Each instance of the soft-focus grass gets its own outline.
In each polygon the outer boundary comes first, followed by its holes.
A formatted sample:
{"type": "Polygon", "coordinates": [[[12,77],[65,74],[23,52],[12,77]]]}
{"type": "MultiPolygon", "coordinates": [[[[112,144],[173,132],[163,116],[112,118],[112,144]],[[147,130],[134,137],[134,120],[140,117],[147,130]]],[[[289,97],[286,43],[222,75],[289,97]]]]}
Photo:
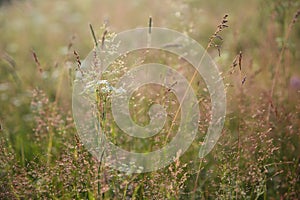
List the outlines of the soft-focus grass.
{"type": "MultiPolygon", "coordinates": [[[[9,199],[28,198],[92,198],[118,199],[123,198],[144,199],[187,199],[192,198],[201,199],[256,199],[299,199],[300,117],[299,86],[293,88],[290,84],[291,77],[300,77],[299,60],[300,27],[298,21],[294,24],[283,55],[283,59],[278,61],[285,35],[295,12],[300,5],[295,1],[284,0],[248,1],[215,1],[198,1],[194,0],[180,1],[103,1],[89,0],[88,1],[17,1],[0,6],[0,121],[1,125],[0,168],[0,197],[9,199]],[[227,90],[228,111],[224,131],[219,143],[206,159],[193,163],[198,166],[202,162],[199,174],[178,161],[170,166],[157,172],[131,176],[127,176],[99,165],[75,138],[76,133],[71,114],[71,100],[72,82],[76,61],[73,51],[78,51],[82,60],[93,47],[93,42],[88,26],[89,22],[93,24],[97,37],[101,39],[103,23],[108,21],[110,30],[116,32],[137,27],[146,26],[149,15],[153,17],[154,25],[171,28],[188,34],[204,46],[225,13],[229,14],[229,28],[222,33],[224,40],[219,58],[216,48],[209,50],[222,71],[227,90]],[[228,73],[231,69],[232,62],[239,51],[243,51],[243,66],[241,74],[237,68],[232,74],[228,73]],[[269,96],[277,63],[281,64],[273,98],[269,96]],[[32,55],[32,49],[37,55],[43,72],[40,73],[32,55]],[[241,77],[247,76],[246,83],[241,85],[241,77]],[[269,121],[267,121],[269,106],[272,102],[269,121]],[[200,179],[195,185],[197,173],[200,179]]],[[[188,154],[182,160],[189,160],[188,154]]]]}

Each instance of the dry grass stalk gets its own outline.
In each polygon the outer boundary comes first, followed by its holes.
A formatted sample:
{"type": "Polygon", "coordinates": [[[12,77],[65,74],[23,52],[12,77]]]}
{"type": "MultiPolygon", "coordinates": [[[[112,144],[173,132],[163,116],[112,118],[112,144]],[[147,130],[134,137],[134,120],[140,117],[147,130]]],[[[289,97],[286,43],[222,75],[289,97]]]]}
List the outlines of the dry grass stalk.
{"type": "Polygon", "coordinates": [[[92,24],[89,24],[90,29],[94,42],[95,46],[98,47],[98,42],[93,28],[92,24]]]}
{"type": "Polygon", "coordinates": [[[67,47],[68,51],[70,51],[70,50],[73,46],[74,45],[74,41],[76,38],[75,34],[74,36],[73,34],[72,36],[67,47]]]}
{"type": "Polygon", "coordinates": [[[219,56],[221,56],[221,45],[216,44],[215,41],[217,39],[221,40],[222,42],[223,40],[223,39],[220,35],[220,33],[225,29],[223,28],[228,28],[229,26],[227,25],[228,21],[228,14],[225,14],[223,17],[222,22],[217,26],[217,30],[215,32],[209,39],[209,47],[213,47],[217,48],[219,56]]]}
{"type": "MultiPolygon", "coordinates": [[[[228,19],[227,21],[228,14],[225,14],[223,18],[221,23],[217,26],[217,29],[214,34],[210,37],[209,42],[201,58],[200,59],[199,64],[200,66],[206,54],[208,49],[212,46],[214,46],[211,44],[214,44],[214,39],[220,37],[219,34],[225,29],[223,28],[227,28],[229,26],[227,25],[228,19]]],[[[181,109],[181,106],[183,102],[181,101],[172,121],[172,122],[167,135],[166,138],[165,143],[167,143],[167,141],[171,133],[171,131],[177,118],[179,113],[181,109]]],[[[191,79],[189,82],[189,86],[193,82],[196,77],[197,73],[197,70],[195,70],[191,79]]],[[[188,87],[184,94],[183,98],[184,100],[189,90],[189,88],[188,87]]],[[[218,46],[219,56],[220,54],[220,46],[218,46]]]]}
{"type": "Polygon", "coordinates": [[[108,32],[109,31],[105,30],[102,36],[101,44],[101,48],[104,49],[105,39],[106,36],[108,32]]]}
{"type": "Polygon", "coordinates": [[[238,61],[239,59],[238,65],[239,63],[240,72],[242,69],[242,51],[240,51],[239,54],[239,58],[238,61]]]}
{"type": "Polygon", "coordinates": [[[41,65],[37,56],[36,52],[33,50],[32,49],[32,54],[37,67],[40,73],[44,72],[43,71],[41,67],[41,65]]]}
{"type": "Polygon", "coordinates": [[[273,79],[271,88],[269,98],[268,114],[267,115],[267,122],[269,122],[271,111],[271,109],[273,105],[273,97],[276,83],[278,78],[279,72],[279,71],[284,54],[286,48],[287,42],[289,38],[293,27],[296,22],[297,21],[300,14],[300,9],[299,9],[295,12],[294,16],[289,25],[284,39],[282,47],[275,65],[275,74],[273,79]]]}
{"type": "Polygon", "coordinates": [[[75,70],[77,70],[75,71],[79,70],[83,77],[83,75],[84,75],[82,70],[81,69],[81,63],[80,58],[78,52],[77,53],[74,49],[74,52],[73,52],[76,58],[77,64],[77,66],[75,70]]]}
{"type": "Polygon", "coordinates": [[[246,78],[248,77],[244,76],[241,82],[242,84],[242,85],[246,82],[246,78]]]}
{"type": "MultiPolygon", "coordinates": [[[[221,36],[219,35],[224,29],[225,28],[230,27],[226,24],[228,23],[227,17],[228,19],[228,14],[225,14],[223,17],[222,21],[217,27],[217,29],[213,35],[209,38],[209,42],[205,50],[205,52],[202,57],[200,61],[200,65],[201,64],[205,54],[210,47],[212,46],[217,47],[219,54],[220,57],[220,46],[215,44],[214,41],[217,38],[223,40],[221,36]]],[[[193,199],[195,199],[195,196],[198,185],[198,182],[201,170],[202,164],[203,159],[200,159],[200,162],[196,177],[195,184],[194,182],[193,195],[194,193],[193,199]]],[[[195,77],[196,77],[197,71],[195,71],[191,80],[189,84],[191,84],[195,77]]],[[[175,118],[175,120],[177,116],[179,114],[176,112],[175,118]]],[[[185,97],[187,92],[186,92],[184,96],[185,97]]],[[[177,111],[181,108],[179,107],[177,111]]],[[[172,122],[171,126],[173,124],[172,122]]]]}
{"type": "Polygon", "coordinates": [[[149,16],[149,26],[148,24],[149,30],[149,34],[151,34],[152,22],[152,18],[153,17],[149,16]]]}
{"type": "Polygon", "coordinates": [[[10,65],[10,67],[11,65],[14,70],[16,67],[16,62],[15,61],[8,53],[4,52],[1,56],[3,59],[7,61],[10,65]]]}
{"type": "Polygon", "coordinates": [[[243,75],[242,70],[242,63],[243,55],[242,51],[239,51],[239,54],[235,56],[235,57],[231,65],[231,67],[229,71],[229,74],[233,74],[235,71],[235,67],[238,66],[239,66],[239,69],[241,82],[242,86],[246,81],[246,77],[247,76],[243,75]]]}

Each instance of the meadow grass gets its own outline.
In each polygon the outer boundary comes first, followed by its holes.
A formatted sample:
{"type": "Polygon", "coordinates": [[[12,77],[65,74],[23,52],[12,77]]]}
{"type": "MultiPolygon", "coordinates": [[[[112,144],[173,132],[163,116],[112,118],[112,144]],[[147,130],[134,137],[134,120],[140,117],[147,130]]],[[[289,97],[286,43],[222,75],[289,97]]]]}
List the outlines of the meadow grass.
{"type": "MultiPolygon", "coordinates": [[[[106,1],[100,2],[95,0],[64,2],[56,1],[14,1],[10,4],[3,4],[0,8],[0,73],[0,199],[300,199],[300,87],[298,82],[300,78],[300,49],[299,2],[284,0],[250,1],[164,1],[106,1]],[[227,113],[222,135],[212,152],[204,158],[198,159],[199,146],[203,138],[203,134],[199,134],[186,153],[168,166],[157,171],[140,174],[128,174],[114,170],[92,156],[81,142],[77,134],[72,115],[72,90],[75,73],[81,73],[80,65],[83,59],[94,46],[104,46],[113,32],[142,26],[159,26],[171,28],[186,33],[203,45],[218,65],[226,87],[227,99],[227,113]]],[[[168,112],[167,123],[163,130],[149,142],[124,136],[113,120],[110,109],[110,99],[111,91],[101,92],[97,90],[98,109],[101,126],[110,140],[121,147],[139,152],[149,152],[160,148],[175,135],[178,127],[180,106],[171,90],[155,85],[149,85],[135,91],[129,105],[132,117],[137,124],[144,125],[149,123],[148,109],[154,103],[163,104],[168,112]]],[[[205,133],[210,119],[210,98],[203,80],[188,63],[167,52],[155,51],[148,52],[137,51],[120,58],[110,66],[110,72],[102,75],[103,79],[114,83],[132,66],[153,61],[172,66],[183,74],[189,80],[199,99],[201,118],[199,125],[199,133],[205,133]]]]}

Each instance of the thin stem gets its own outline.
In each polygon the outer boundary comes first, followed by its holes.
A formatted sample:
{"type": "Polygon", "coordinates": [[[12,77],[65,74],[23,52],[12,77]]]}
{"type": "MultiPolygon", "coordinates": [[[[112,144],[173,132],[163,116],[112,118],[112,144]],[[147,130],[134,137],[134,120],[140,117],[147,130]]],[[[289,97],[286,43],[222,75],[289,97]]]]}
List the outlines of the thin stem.
{"type": "MultiPolygon", "coordinates": [[[[207,53],[207,50],[212,46],[214,46],[218,48],[218,52],[220,53],[220,46],[214,44],[214,40],[215,38],[219,38],[219,34],[223,29],[229,27],[225,24],[229,21],[227,20],[228,14],[225,14],[222,21],[217,27],[217,29],[213,35],[209,38],[209,41],[207,46],[200,60],[198,65],[201,65],[204,58],[207,53]]],[[[178,116],[180,109],[181,111],[181,106],[185,98],[188,93],[190,88],[189,86],[185,91],[185,92],[177,110],[176,111],[174,118],[168,131],[168,133],[166,137],[165,144],[166,144],[171,133],[171,131],[178,116]]],[[[191,84],[194,80],[196,76],[198,71],[196,70],[195,70],[191,79],[189,82],[189,84],[191,87],[191,84]]]]}
{"type": "Polygon", "coordinates": [[[237,133],[238,133],[237,139],[238,144],[237,161],[237,165],[236,182],[236,188],[235,195],[236,193],[235,199],[238,199],[239,183],[239,173],[240,169],[239,162],[240,164],[241,140],[240,135],[241,125],[241,119],[240,119],[242,115],[241,114],[240,110],[242,109],[240,107],[243,103],[243,81],[242,64],[242,51],[240,51],[239,54],[238,64],[239,66],[239,76],[240,96],[239,100],[238,117],[238,129],[237,133]]]}
{"type": "Polygon", "coordinates": [[[275,88],[279,73],[279,71],[284,54],[287,43],[288,40],[291,33],[292,28],[295,23],[298,16],[299,16],[300,10],[298,10],[295,14],[291,22],[288,27],[287,32],[284,39],[280,53],[276,62],[275,68],[275,72],[274,77],[273,79],[271,88],[269,98],[270,98],[268,107],[267,122],[269,122],[271,110],[273,104],[272,100],[274,95],[274,92],[275,88]]]}
{"type": "Polygon", "coordinates": [[[194,184],[193,193],[193,199],[197,198],[196,197],[196,191],[198,186],[198,182],[201,170],[203,159],[200,159],[200,163],[198,169],[195,182],[194,184]]]}
{"type": "Polygon", "coordinates": [[[96,36],[94,32],[94,30],[91,23],[90,25],[89,23],[89,25],[91,32],[91,33],[93,37],[94,42],[96,47],[98,47],[98,42],[96,36]]]}
{"type": "Polygon", "coordinates": [[[49,138],[47,150],[47,166],[49,166],[51,158],[51,153],[53,141],[53,136],[54,134],[51,127],[49,133],[49,138]]]}
{"type": "MultiPolygon", "coordinates": [[[[189,91],[190,87],[188,87],[185,91],[185,92],[181,101],[177,110],[176,111],[174,118],[172,121],[171,125],[168,131],[168,133],[166,137],[165,144],[166,144],[170,135],[175,122],[181,109],[181,106],[186,96],[189,91]]],[[[200,66],[203,60],[205,55],[206,55],[207,51],[211,44],[211,41],[210,41],[205,50],[200,60],[199,64],[200,66]]],[[[191,85],[191,84],[194,80],[196,76],[198,71],[196,69],[195,71],[190,81],[189,80],[189,85],[191,85]]]]}

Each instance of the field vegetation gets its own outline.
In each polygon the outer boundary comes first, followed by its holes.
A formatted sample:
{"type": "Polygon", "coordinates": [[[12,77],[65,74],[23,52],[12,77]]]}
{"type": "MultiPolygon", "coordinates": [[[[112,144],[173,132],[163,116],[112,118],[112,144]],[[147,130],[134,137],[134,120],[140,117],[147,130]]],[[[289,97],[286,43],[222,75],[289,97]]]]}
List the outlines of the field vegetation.
{"type": "MultiPolygon", "coordinates": [[[[0,185],[0,199],[300,199],[300,31],[300,2],[293,0],[255,0],[251,1],[229,0],[220,1],[184,0],[148,1],[86,0],[60,1],[16,0],[0,3],[0,185]],[[79,139],[72,114],[72,91],[75,74],[80,72],[80,63],[96,45],[88,24],[92,24],[96,39],[101,44],[104,35],[108,39],[114,33],[137,27],[148,27],[149,16],[152,16],[153,26],[170,28],[186,34],[204,46],[217,64],[225,84],[227,100],[227,110],[224,128],[217,144],[209,154],[202,159],[198,159],[198,150],[203,135],[200,134],[185,154],[166,167],[154,172],[134,174],[120,172],[111,168],[93,157],[79,139]]],[[[108,137],[121,148],[144,152],[158,149],[176,135],[176,119],[171,133],[163,132],[144,145],[142,141],[123,137],[121,132],[114,123],[108,104],[111,91],[97,92],[99,119],[108,137]]],[[[179,105],[171,91],[154,85],[148,88],[143,87],[136,91],[129,106],[134,120],[142,126],[150,122],[146,115],[152,102],[164,104],[168,111],[168,129],[179,105]]],[[[113,74],[103,74],[103,79],[115,82],[127,69],[128,65],[151,62],[154,57],[162,63],[174,66],[189,79],[193,76],[194,70],[189,64],[166,52],[154,51],[149,53],[137,52],[119,60],[110,67],[113,74]]],[[[210,97],[200,75],[191,82],[199,98],[201,117],[199,124],[199,133],[205,133],[210,119],[210,97]]]]}

